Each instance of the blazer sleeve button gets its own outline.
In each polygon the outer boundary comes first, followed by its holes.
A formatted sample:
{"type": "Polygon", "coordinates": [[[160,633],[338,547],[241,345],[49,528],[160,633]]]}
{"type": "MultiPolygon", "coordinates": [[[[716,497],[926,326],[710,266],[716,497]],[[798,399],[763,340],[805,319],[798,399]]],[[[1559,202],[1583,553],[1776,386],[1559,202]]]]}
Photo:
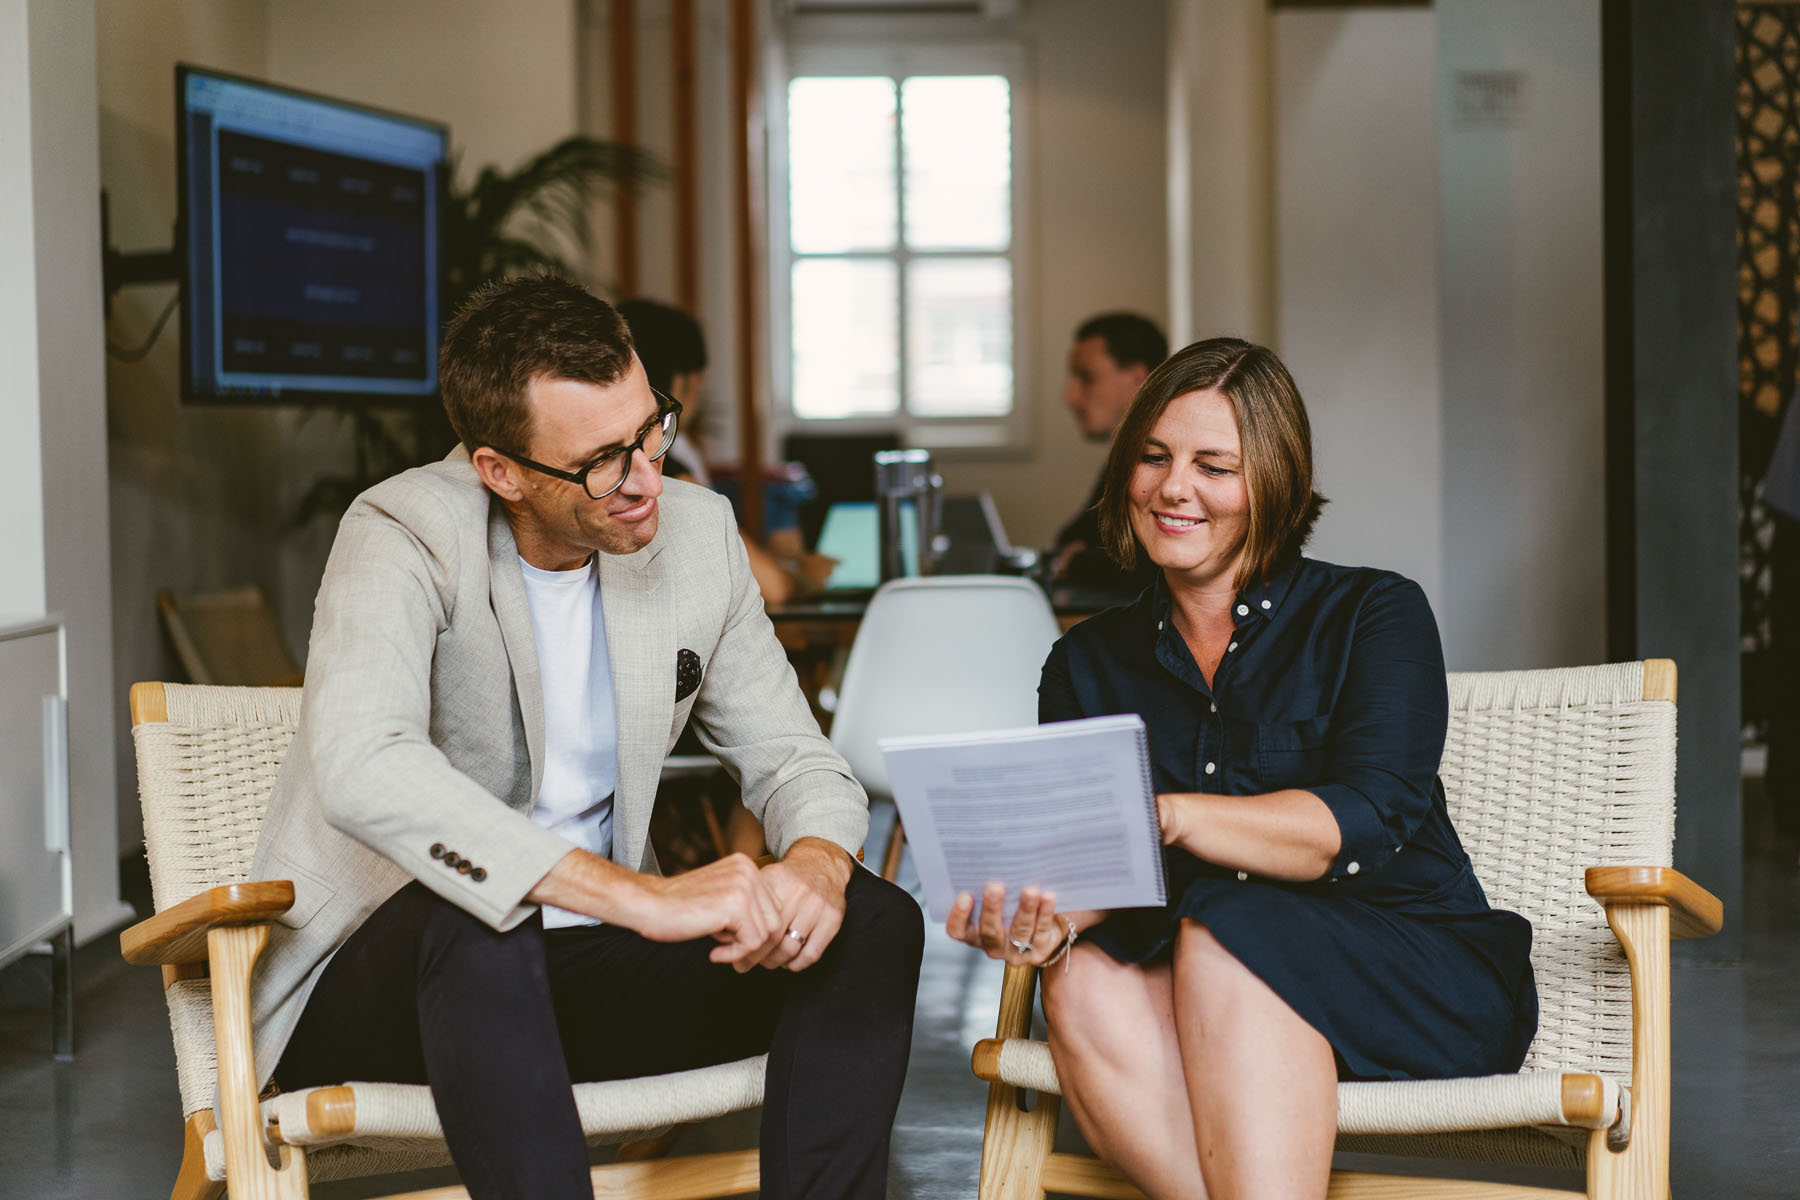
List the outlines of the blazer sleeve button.
{"type": "Polygon", "coordinates": [[[484,868],[478,866],[471,870],[470,875],[471,880],[478,883],[484,881],[487,876],[487,873],[484,868]]]}
{"type": "Polygon", "coordinates": [[[462,860],[460,855],[453,851],[448,851],[443,856],[442,860],[445,866],[453,868],[457,867],[462,860]]]}
{"type": "Polygon", "coordinates": [[[443,857],[445,853],[445,846],[440,842],[432,844],[429,850],[430,857],[435,860],[443,857]]]}
{"type": "Polygon", "coordinates": [[[474,868],[472,863],[469,860],[463,859],[456,864],[456,870],[461,874],[467,875],[471,873],[474,868]]]}

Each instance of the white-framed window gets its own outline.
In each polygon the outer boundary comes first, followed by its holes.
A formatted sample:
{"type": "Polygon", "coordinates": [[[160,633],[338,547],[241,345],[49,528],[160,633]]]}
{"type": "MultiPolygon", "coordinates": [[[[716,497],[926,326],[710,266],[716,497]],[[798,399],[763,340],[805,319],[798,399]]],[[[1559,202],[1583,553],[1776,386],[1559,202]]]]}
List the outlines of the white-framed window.
{"type": "Polygon", "coordinates": [[[784,77],[772,88],[770,202],[772,375],[777,429],[819,432],[897,429],[909,445],[1007,449],[1024,444],[1025,424],[1021,303],[1027,292],[1022,255],[1022,55],[1015,39],[908,41],[895,37],[850,40],[841,37],[789,39],[784,77]]]}

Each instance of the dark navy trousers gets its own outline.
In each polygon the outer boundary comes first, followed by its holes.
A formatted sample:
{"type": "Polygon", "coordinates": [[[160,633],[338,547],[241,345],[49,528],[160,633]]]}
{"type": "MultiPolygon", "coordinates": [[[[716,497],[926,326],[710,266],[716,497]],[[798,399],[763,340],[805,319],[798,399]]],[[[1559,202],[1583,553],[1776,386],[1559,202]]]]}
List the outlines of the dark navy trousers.
{"type": "Polygon", "coordinates": [[[340,948],[325,969],[274,1074],[286,1090],[353,1080],[429,1083],[456,1167],[474,1200],[592,1200],[586,1152],[570,1084],[666,1073],[769,1052],[760,1146],[763,1197],[773,1200],[880,1200],[884,1195],[890,1133],[907,1066],[923,938],[922,913],[906,893],[859,867],[847,887],[845,923],[818,963],[802,973],[756,969],[742,975],[707,960],[713,939],[661,944],[613,926],[544,930],[537,915],[501,934],[415,881],[393,894],[340,948]]]}

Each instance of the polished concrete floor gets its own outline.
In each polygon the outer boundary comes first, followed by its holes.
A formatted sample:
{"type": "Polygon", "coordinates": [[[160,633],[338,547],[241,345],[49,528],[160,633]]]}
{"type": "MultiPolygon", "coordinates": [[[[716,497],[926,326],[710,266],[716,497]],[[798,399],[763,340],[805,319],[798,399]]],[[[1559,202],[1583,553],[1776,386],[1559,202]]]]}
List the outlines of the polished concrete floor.
{"type": "MultiPolygon", "coordinates": [[[[0,1200],[152,1200],[167,1195],[181,1152],[181,1121],[173,1061],[157,971],[124,966],[108,937],[85,947],[77,957],[77,1056],[67,1065],[50,1061],[47,961],[28,959],[0,973],[0,1200]]],[[[1794,845],[1772,838],[1749,788],[1742,959],[1726,966],[1678,960],[1675,970],[1673,1192],[1684,1200],[1800,1197],[1800,953],[1800,877],[1794,845]]],[[[927,947],[909,1081],[895,1130],[890,1197],[951,1200],[975,1195],[985,1089],[968,1072],[969,1047],[992,1031],[999,986],[999,968],[938,932],[927,947]]],[[[682,1146],[687,1151],[753,1144],[755,1115],[746,1113],[696,1130],[682,1146]]],[[[321,1186],[313,1194],[325,1200],[386,1194],[401,1181],[321,1186]]],[[[1544,1171],[1512,1174],[1516,1181],[1579,1187],[1579,1180],[1544,1171]]],[[[448,1181],[442,1172],[410,1177],[408,1188],[448,1181]]],[[[1065,1117],[1062,1139],[1079,1141],[1065,1117]]],[[[142,882],[130,881],[127,891],[144,895],[142,882]]]]}

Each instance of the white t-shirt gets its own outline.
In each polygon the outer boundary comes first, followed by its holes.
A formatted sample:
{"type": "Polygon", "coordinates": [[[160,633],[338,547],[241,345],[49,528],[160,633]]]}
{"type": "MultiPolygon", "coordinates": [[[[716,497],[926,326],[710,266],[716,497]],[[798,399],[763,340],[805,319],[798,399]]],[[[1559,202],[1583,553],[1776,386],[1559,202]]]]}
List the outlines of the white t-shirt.
{"type": "MultiPolygon", "coordinates": [[[[618,779],[617,715],[596,564],[591,556],[586,566],[568,571],[545,571],[520,560],[532,622],[542,688],[545,725],[543,780],[530,812],[533,821],[600,857],[610,857],[612,802],[618,779]]],[[[600,923],[567,910],[545,904],[541,912],[545,928],[600,923]]]]}

